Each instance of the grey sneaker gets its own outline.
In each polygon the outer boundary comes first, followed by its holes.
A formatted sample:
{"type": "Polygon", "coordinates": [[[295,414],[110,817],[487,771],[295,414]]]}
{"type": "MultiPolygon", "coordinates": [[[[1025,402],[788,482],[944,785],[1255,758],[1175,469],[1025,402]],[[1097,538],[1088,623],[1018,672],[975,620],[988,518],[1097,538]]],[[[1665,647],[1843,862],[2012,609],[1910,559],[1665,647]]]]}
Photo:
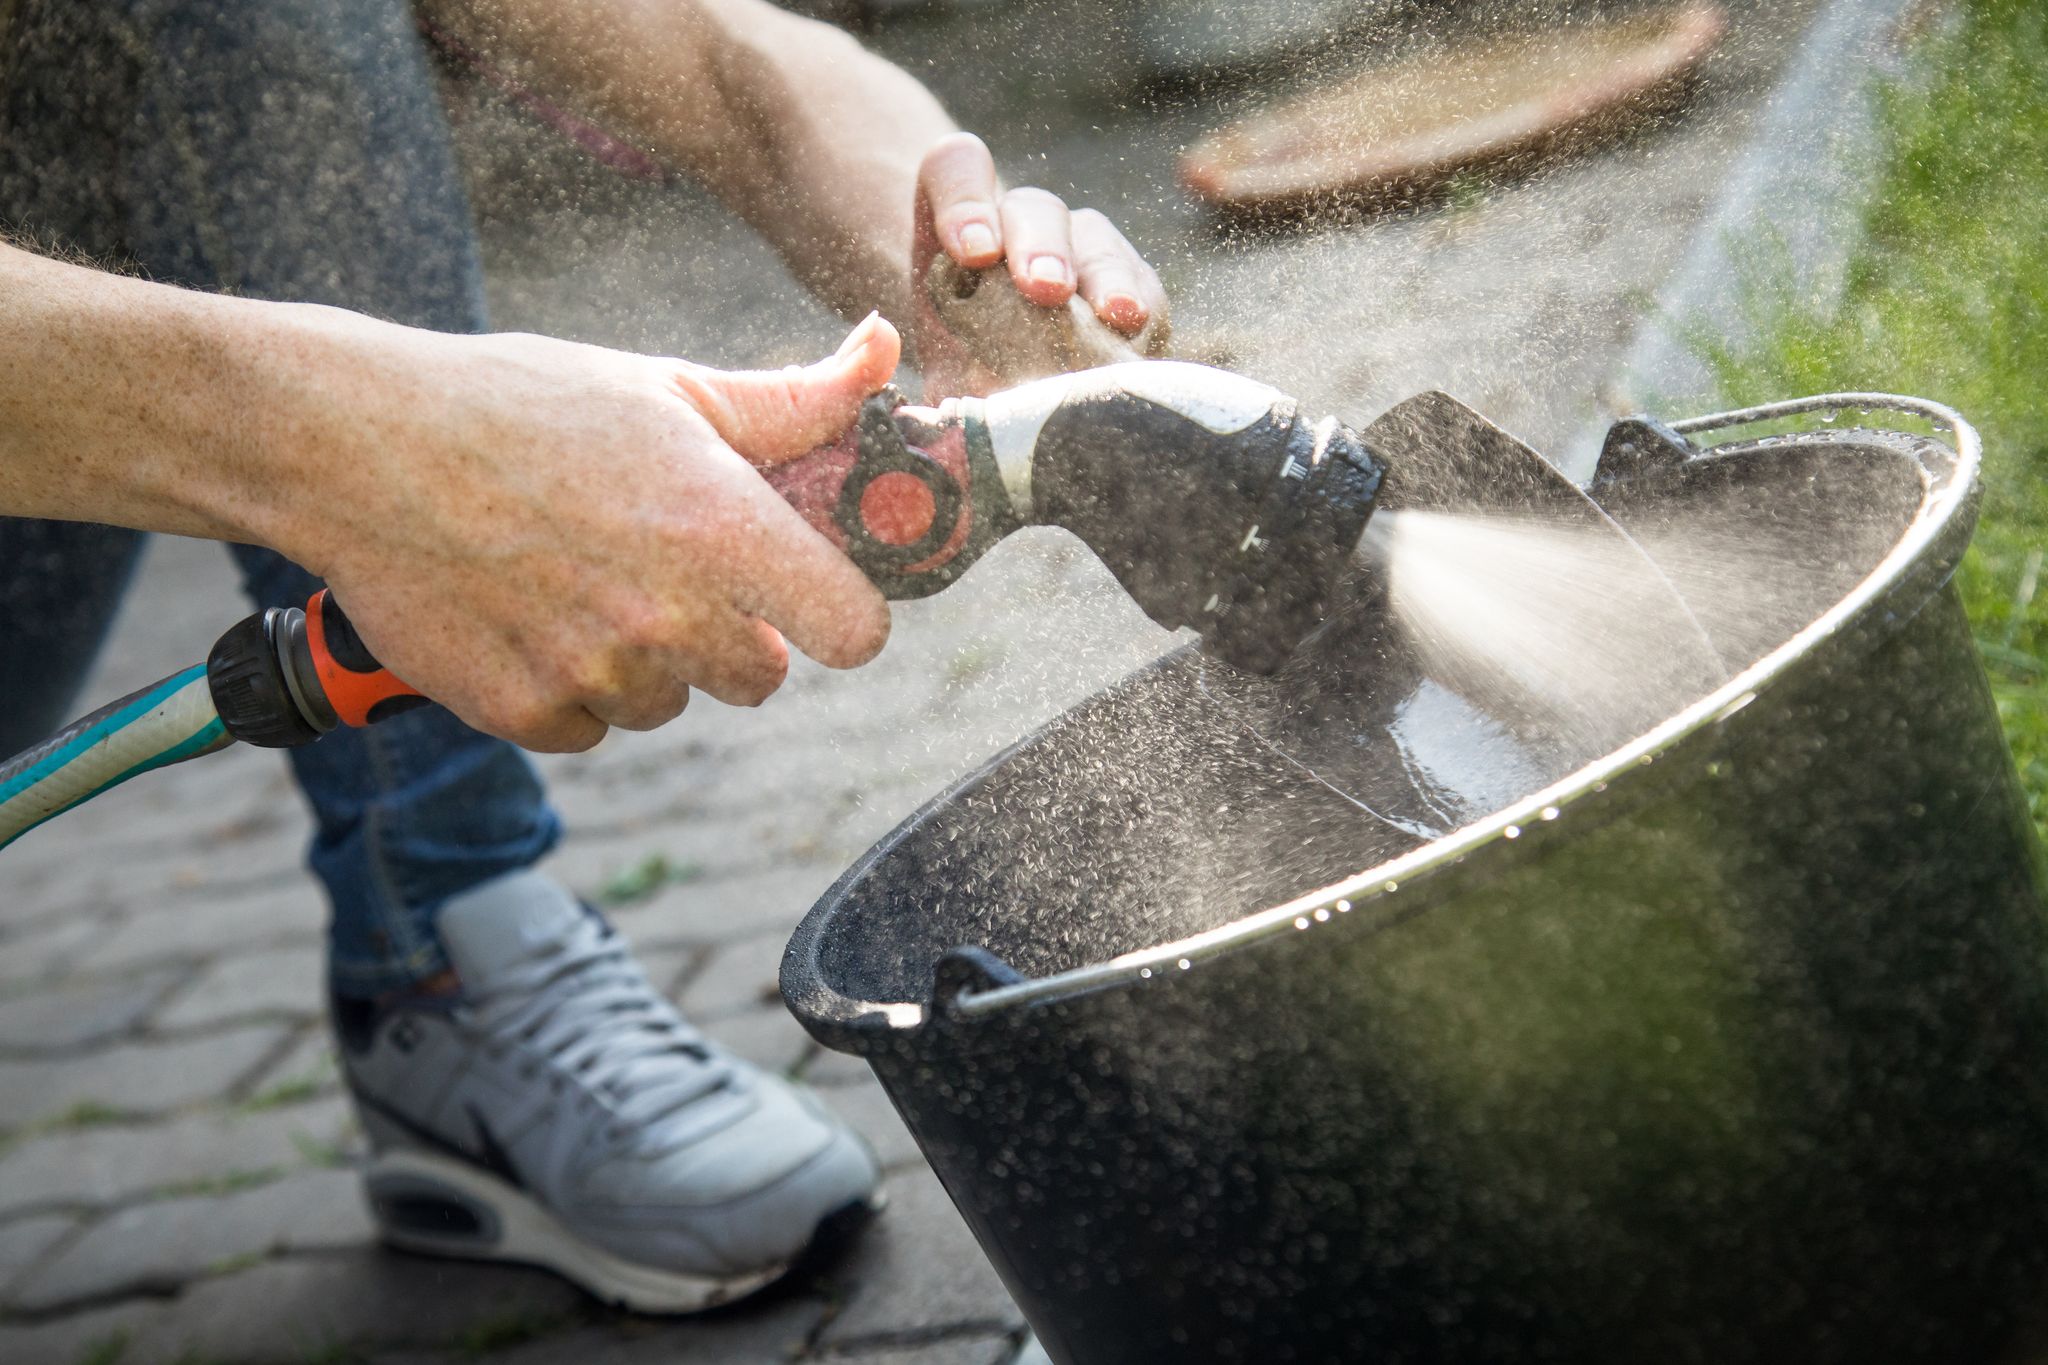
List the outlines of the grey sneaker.
{"type": "Polygon", "coordinates": [[[865,1143],[805,1092],[732,1056],[696,1032],[650,984],[618,934],[553,881],[529,871],[495,881],[451,902],[439,916],[441,936],[464,987],[460,998],[374,1007],[336,1003],[343,1069],[375,1153],[365,1177],[370,1206],[387,1242],[413,1251],[535,1264],[557,1272],[602,1299],[641,1312],[683,1314],[730,1301],[772,1283],[809,1252],[840,1241],[880,1206],[877,1163],[865,1143]]]}

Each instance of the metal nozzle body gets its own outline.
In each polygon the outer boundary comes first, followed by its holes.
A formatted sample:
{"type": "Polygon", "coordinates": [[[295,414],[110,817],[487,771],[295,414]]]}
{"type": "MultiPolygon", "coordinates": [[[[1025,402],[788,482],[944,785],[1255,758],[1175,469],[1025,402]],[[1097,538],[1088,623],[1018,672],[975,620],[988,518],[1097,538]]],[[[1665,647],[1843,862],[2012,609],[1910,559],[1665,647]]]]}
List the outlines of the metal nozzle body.
{"type": "Polygon", "coordinates": [[[1332,418],[1309,423],[1285,394],[1243,376],[1181,361],[1137,360],[1041,379],[979,399],[949,399],[935,408],[904,404],[890,395],[870,401],[858,425],[833,443],[768,472],[769,479],[815,527],[844,548],[892,600],[921,597],[949,585],[1002,536],[1027,523],[1062,527],[1087,542],[1149,616],[1169,628],[1194,626],[1214,654],[1243,669],[1272,673],[1321,622],[1378,497],[1385,467],[1354,432],[1332,418]]]}
{"type": "Polygon", "coordinates": [[[964,410],[969,424],[983,423],[1012,508],[1027,523],[1061,526],[1087,542],[1149,616],[1168,628],[1194,627],[1212,653],[1237,667],[1273,673],[1320,623],[1376,503],[1386,468],[1351,430],[1332,418],[1309,423],[1280,391],[1228,372],[1182,362],[1139,361],[1043,380],[998,394],[964,410]]]}

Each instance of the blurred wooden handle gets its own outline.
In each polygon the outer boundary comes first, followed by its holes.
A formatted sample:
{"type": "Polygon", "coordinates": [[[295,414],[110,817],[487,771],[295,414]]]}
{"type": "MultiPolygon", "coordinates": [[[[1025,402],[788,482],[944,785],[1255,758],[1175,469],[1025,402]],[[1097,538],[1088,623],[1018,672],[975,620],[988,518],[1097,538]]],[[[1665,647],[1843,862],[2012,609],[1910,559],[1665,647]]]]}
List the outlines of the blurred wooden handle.
{"type": "Polygon", "coordinates": [[[925,273],[924,286],[928,300],[944,326],[1006,386],[1061,373],[1167,354],[1169,326],[1156,316],[1134,337],[1125,337],[1101,321],[1077,293],[1063,309],[1042,308],[1029,302],[1016,290],[1005,267],[999,265],[976,270],[962,267],[943,253],[937,253],[925,273]]]}

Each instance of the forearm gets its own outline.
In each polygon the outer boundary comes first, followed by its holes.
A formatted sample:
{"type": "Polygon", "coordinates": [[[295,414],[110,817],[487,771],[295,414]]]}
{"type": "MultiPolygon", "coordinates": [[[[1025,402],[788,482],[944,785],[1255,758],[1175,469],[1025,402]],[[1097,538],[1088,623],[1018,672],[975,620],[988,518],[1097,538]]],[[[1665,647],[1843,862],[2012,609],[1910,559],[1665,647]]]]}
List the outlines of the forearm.
{"type": "Polygon", "coordinates": [[[907,73],[866,51],[842,32],[754,0],[425,0],[428,12],[535,87],[700,179],[774,244],[800,280],[849,315],[874,308],[903,321],[916,170],[922,153],[955,126],[931,94],[907,73]]]}
{"type": "Polygon", "coordinates": [[[348,330],[383,326],[336,311],[238,300],[145,282],[53,260],[0,243],[0,475],[0,514],[87,521],[276,545],[290,539],[294,504],[304,501],[302,471],[291,466],[294,429],[301,419],[288,375],[333,367],[327,355],[348,330]]]}
{"type": "Polygon", "coordinates": [[[791,16],[760,0],[724,0],[723,8],[774,15],[773,25],[735,17],[723,60],[734,68],[742,89],[755,98],[752,143],[772,157],[773,174],[763,175],[735,157],[704,173],[717,192],[771,242],[810,288],[849,316],[874,308],[907,325],[913,207],[919,161],[931,144],[957,127],[932,94],[903,70],[860,47],[852,38],[825,25],[791,16]],[[780,36],[773,28],[803,29],[780,36]]]}
{"type": "Polygon", "coordinates": [[[440,335],[332,308],[245,301],[184,291],[54,262],[0,244],[0,514],[87,520],[253,542],[279,550],[330,584],[378,658],[471,724],[540,748],[585,748],[611,723],[651,726],[676,714],[693,685],[734,703],[755,704],[779,683],[788,658],[781,634],[824,663],[850,667],[872,656],[887,636],[887,605],[857,567],[776,494],[753,463],[795,456],[845,427],[898,364],[895,333],[878,324],[859,329],[834,356],[802,370],[742,375],[530,335],[440,335]]]}

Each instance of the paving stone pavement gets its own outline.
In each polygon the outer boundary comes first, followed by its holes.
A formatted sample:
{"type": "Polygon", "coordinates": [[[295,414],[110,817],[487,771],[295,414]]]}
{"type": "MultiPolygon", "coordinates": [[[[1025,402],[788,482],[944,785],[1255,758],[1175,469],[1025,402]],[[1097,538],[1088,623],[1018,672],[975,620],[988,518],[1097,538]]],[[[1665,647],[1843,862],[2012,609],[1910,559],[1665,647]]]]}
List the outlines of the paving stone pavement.
{"type": "MultiPolygon", "coordinates": [[[[0,1361],[298,1361],[717,1362],[848,1361],[877,1365],[1006,1365],[1023,1346],[1022,1322],[865,1065],[812,1045],[774,995],[782,942],[813,900],[860,851],[946,784],[1059,710],[1177,643],[1148,623],[1089,556],[1056,533],[1015,536],[946,594],[899,609],[891,647],[872,667],[841,676],[798,661],[781,696],[756,712],[698,700],[676,724],[542,763],[571,832],[553,867],[583,893],[615,902],[624,875],[663,858],[667,882],[609,911],[685,1008],[747,1057],[815,1084],[876,1142],[894,1206],[848,1258],[816,1279],[700,1321],[666,1325],[608,1315],[545,1274],[408,1258],[373,1246],[349,1169],[363,1151],[336,1080],[317,997],[321,900],[297,866],[308,825],[275,755],[237,750],[134,782],[0,854],[0,1361]]],[[[1171,150],[1244,96],[1113,98],[1079,79],[1074,100],[1055,97],[1089,10],[1078,0],[907,17],[875,40],[930,77],[967,123],[986,129],[1007,166],[1111,212],[1163,269],[1192,353],[1225,357],[1319,406],[1361,419],[1422,386],[1444,385],[1540,443],[1573,430],[1647,297],[1676,260],[1769,89],[1775,54],[1810,6],[1753,4],[1692,114],[1596,157],[1429,211],[1322,233],[1221,237],[1171,186],[1171,150]]],[[[472,100],[462,127],[499,324],[730,364],[777,364],[829,350],[840,330],[722,210],[688,189],[611,180],[491,100],[472,100]]],[[[217,547],[159,541],[89,692],[112,696],[192,659],[244,609],[217,547]]]]}

